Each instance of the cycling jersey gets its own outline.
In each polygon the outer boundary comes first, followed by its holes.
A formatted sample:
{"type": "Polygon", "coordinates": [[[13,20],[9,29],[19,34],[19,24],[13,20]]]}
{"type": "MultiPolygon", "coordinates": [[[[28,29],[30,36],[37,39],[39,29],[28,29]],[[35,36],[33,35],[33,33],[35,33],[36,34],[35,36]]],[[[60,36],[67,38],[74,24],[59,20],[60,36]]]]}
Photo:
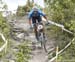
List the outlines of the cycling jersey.
{"type": "MultiPolygon", "coordinates": [[[[33,15],[34,11],[35,10],[31,10],[29,13],[29,19],[31,19],[32,18],[34,14],[33,15]]],[[[45,15],[42,11],[38,9],[38,16],[45,16],[45,15]]]]}

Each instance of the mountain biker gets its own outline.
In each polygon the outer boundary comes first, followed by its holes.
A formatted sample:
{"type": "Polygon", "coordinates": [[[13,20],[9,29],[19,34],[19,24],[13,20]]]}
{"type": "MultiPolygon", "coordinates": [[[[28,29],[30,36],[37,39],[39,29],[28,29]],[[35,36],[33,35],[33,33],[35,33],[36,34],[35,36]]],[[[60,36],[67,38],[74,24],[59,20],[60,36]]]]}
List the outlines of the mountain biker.
{"type": "Polygon", "coordinates": [[[37,28],[35,24],[38,22],[38,23],[42,23],[42,15],[47,21],[47,18],[45,14],[39,9],[35,6],[36,7],[33,7],[31,11],[29,13],[29,24],[31,28],[33,23],[33,25],[35,34],[37,41],[38,39],[38,37],[37,34],[38,36],[37,32],[37,28]]]}

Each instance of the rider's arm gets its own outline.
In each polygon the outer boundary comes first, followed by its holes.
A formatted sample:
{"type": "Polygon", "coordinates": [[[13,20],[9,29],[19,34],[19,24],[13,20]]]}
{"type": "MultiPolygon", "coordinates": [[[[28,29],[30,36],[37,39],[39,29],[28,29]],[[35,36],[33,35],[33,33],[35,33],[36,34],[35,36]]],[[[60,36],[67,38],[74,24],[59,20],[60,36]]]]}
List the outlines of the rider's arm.
{"type": "Polygon", "coordinates": [[[30,26],[31,25],[31,21],[32,15],[33,10],[29,12],[29,17],[28,15],[29,21],[30,26]]]}
{"type": "Polygon", "coordinates": [[[40,15],[42,15],[47,21],[47,18],[45,14],[40,10],[39,11],[40,15]]]}
{"type": "Polygon", "coordinates": [[[40,10],[39,11],[40,15],[41,15],[45,18],[47,23],[45,24],[48,25],[49,23],[45,14],[40,10]]]}

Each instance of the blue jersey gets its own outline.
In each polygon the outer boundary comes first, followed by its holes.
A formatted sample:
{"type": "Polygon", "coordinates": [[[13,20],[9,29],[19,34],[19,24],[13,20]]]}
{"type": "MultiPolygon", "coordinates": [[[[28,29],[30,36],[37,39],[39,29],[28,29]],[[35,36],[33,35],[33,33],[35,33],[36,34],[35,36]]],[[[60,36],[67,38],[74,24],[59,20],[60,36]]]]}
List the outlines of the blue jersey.
{"type": "MultiPolygon", "coordinates": [[[[34,9],[33,11],[32,9],[29,13],[29,18],[30,20],[33,16],[34,9]]],[[[46,16],[45,15],[42,11],[38,9],[38,15],[42,16],[46,16]]]]}

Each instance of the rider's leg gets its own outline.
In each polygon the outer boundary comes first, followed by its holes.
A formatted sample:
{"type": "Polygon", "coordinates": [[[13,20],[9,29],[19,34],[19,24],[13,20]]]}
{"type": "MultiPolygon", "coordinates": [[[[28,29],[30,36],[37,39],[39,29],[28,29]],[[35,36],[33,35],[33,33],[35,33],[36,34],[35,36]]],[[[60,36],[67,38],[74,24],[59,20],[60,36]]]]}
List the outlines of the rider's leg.
{"type": "Polygon", "coordinates": [[[37,25],[35,23],[34,25],[34,31],[36,39],[39,40],[38,35],[37,29],[37,25]]]}
{"type": "Polygon", "coordinates": [[[37,18],[32,18],[32,22],[34,26],[34,31],[36,39],[39,40],[37,30],[36,19],[37,18]]]}

